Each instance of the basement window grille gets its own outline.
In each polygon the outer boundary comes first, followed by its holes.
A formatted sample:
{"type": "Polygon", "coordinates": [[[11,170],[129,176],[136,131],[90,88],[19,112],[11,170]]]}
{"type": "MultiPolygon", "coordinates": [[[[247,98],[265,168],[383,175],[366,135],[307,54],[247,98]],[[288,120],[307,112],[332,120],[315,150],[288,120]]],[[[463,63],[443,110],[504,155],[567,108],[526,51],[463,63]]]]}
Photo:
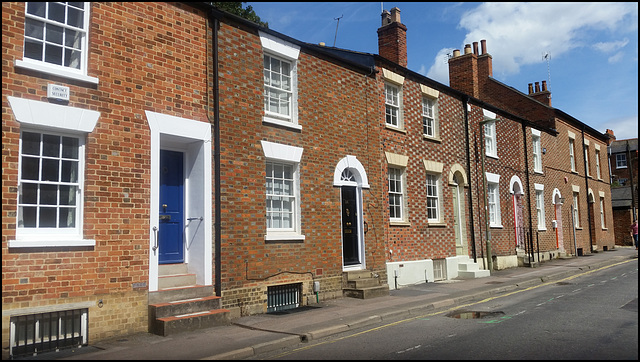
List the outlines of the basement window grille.
{"type": "Polygon", "coordinates": [[[57,351],[63,348],[72,347],[80,347],[87,344],[88,318],[88,309],[81,309],[51,312],[11,317],[10,322],[10,357],[34,355],[33,356],[46,352],[57,351]]]}
{"type": "Polygon", "coordinates": [[[433,262],[434,277],[434,281],[442,280],[446,280],[447,278],[446,267],[446,263],[445,259],[434,259],[433,262]]]}
{"type": "Polygon", "coordinates": [[[302,289],[302,283],[297,283],[295,284],[280,285],[274,286],[269,286],[267,289],[267,313],[287,310],[296,308],[300,306],[300,302],[302,289]]]}

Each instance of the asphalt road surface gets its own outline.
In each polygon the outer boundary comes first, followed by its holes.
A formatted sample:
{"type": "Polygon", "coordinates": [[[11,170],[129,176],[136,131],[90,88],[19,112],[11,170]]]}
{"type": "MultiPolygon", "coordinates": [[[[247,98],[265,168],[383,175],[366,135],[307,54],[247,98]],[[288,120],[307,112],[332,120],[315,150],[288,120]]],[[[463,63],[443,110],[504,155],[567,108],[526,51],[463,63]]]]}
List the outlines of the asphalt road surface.
{"type": "Polygon", "coordinates": [[[329,359],[414,359],[584,359],[588,360],[601,359],[638,359],[638,275],[637,260],[585,272],[576,276],[498,295],[487,299],[407,319],[384,323],[314,341],[284,350],[256,356],[250,359],[329,359]]]}

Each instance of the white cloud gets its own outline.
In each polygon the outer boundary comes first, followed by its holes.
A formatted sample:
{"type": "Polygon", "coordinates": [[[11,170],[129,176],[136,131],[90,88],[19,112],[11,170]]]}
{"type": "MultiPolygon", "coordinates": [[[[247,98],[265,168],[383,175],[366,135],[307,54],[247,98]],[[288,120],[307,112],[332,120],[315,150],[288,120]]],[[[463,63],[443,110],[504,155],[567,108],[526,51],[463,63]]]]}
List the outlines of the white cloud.
{"type": "Polygon", "coordinates": [[[608,58],[608,62],[611,64],[613,64],[621,61],[624,57],[624,53],[623,52],[619,52],[614,55],[608,58]]]}
{"type": "MultiPolygon", "coordinates": [[[[637,3],[483,3],[463,15],[459,23],[459,27],[468,31],[460,50],[467,44],[487,39],[487,51],[493,56],[493,68],[501,73],[496,76],[518,73],[522,65],[542,62],[542,53],[548,52],[557,57],[578,47],[586,47],[591,39],[587,37],[593,34],[589,30],[606,30],[613,33],[621,28],[628,32],[634,18],[637,30],[637,3]]],[[[444,66],[436,59],[428,74],[440,74],[440,69],[444,66]]],[[[601,42],[599,47],[622,45],[615,42],[601,42]]]]}
{"type": "Polygon", "coordinates": [[[601,42],[595,43],[592,47],[595,49],[604,53],[610,53],[618,50],[624,47],[628,44],[629,40],[627,38],[623,38],[625,39],[619,41],[605,42],[601,42]]]}
{"type": "Polygon", "coordinates": [[[616,138],[620,140],[625,139],[638,138],[638,116],[634,116],[625,118],[618,119],[614,119],[607,122],[602,125],[605,129],[600,129],[598,130],[604,133],[608,129],[613,130],[616,138]]]}
{"type": "MultiPolygon", "coordinates": [[[[437,54],[432,65],[426,74],[426,76],[443,84],[448,85],[449,83],[449,76],[448,63],[446,60],[448,59],[449,55],[453,53],[453,48],[442,48],[437,54]]],[[[424,75],[424,64],[421,69],[420,73],[424,75]]]]}

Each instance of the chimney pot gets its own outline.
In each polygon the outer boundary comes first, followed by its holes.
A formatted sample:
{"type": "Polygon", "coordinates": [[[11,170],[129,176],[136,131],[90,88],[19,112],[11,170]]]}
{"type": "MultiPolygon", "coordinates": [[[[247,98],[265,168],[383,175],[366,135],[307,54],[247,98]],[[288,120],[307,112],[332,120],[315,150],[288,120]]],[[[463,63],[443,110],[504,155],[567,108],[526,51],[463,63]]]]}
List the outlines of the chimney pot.
{"type": "Polygon", "coordinates": [[[487,53],[486,42],[486,40],[484,39],[480,41],[481,45],[481,54],[483,54],[483,55],[487,53]]]}
{"type": "Polygon", "coordinates": [[[533,85],[534,84],[530,83],[528,85],[528,94],[532,94],[533,92],[533,85]]]}
{"type": "Polygon", "coordinates": [[[392,22],[394,22],[401,23],[400,16],[400,9],[396,7],[395,7],[391,9],[391,18],[392,22]]]}
{"type": "Polygon", "coordinates": [[[380,25],[384,26],[387,25],[391,23],[391,15],[388,10],[383,10],[382,15],[382,24],[380,25]]]}
{"type": "Polygon", "coordinates": [[[547,91],[547,85],[546,81],[543,80],[542,83],[542,90],[543,92],[547,91]]]}
{"type": "Polygon", "coordinates": [[[541,92],[540,91],[540,87],[539,82],[535,82],[535,93],[541,92]]]}
{"type": "Polygon", "coordinates": [[[473,42],[473,53],[477,55],[478,55],[478,42],[473,42]]]}
{"type": "Polygon", "coordinates": [[[467,55],[465,54],[470,54],[471,52],[471,46],[470,44],[466,44],[464,50],[464,54],[467,55]]]}
{"type": "Polygon", "coordinates": [[[453,52],[453,56],[454,58],[460,56],[460,51],[459,49],[455,49],[453,52]]]}

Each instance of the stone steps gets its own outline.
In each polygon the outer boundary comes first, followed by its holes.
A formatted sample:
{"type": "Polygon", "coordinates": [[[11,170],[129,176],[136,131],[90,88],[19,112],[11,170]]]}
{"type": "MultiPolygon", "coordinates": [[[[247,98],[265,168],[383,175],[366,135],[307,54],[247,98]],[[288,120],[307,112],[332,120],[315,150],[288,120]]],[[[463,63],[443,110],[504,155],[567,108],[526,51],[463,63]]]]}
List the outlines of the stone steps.
{"type": "Polygon", "coordinates": [[[380,282],[380,279],[369,270],[356,270],[345,272],[346,278],[345,277],[346,285],[343,289],[343,296],[348,297],[362,299],[367,299],[382,296],[389,295],[389,289],[388,284],[380,282]]]}
{"type": "Polygon", "coordinates": [[[163,336],[210,327],[229,324],[229,310],[221,308],[221,299],[213,294],[213,286],[196,285],[196,274],[188,273],[188,266],[184,264],[159,265],[159,291],[149,293],[149,332],[163,336]]]}

